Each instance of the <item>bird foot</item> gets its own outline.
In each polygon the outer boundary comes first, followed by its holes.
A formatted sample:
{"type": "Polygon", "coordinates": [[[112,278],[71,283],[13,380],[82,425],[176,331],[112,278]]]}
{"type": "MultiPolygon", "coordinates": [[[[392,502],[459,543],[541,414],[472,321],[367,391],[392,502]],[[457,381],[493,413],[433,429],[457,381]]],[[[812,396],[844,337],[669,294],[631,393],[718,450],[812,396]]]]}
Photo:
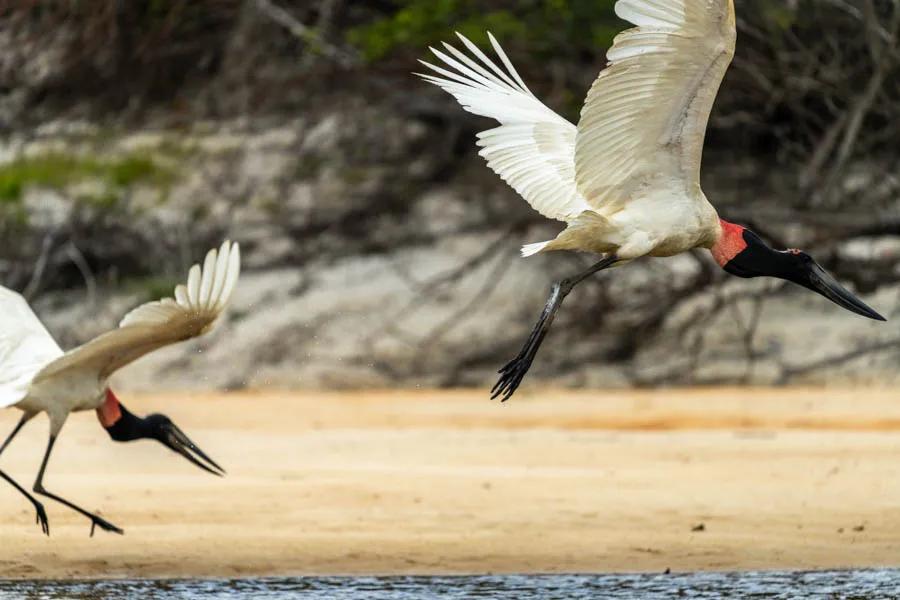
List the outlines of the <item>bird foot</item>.
{"type": "Polygon", "coordinates": [[[500,378],[491,390],[491,400],[501,397],[501,402],[505,402],[513,395],[520,385],[525,375],[530,368],[534,357],[533,353],[529,353],[521,354],[511,361],[498,371],[500,378]]]}
{"type": "Polygon", "coordinates": [[[95,532],[96,527],[100,527],[102,530],[123,535],[125,531],[96,515],[88,515],[92,522],[91,526],[90,537],[93,537],[95,532]]]}
{"type": "Polygon", "coordinates": [[[40,524],[43,533],[49,537],[50,534],[49,529],[49,523],[47,515],[45,510],[42,504],[36,501],[34,505],[36,512],[36,524],[40,524]]]}

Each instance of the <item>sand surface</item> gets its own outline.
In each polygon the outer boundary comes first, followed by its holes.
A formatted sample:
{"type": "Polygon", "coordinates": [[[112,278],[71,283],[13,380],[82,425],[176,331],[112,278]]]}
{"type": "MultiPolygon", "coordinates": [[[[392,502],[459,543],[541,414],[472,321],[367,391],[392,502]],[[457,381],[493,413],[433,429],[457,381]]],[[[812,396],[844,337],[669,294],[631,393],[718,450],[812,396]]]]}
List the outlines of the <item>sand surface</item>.
{"type": "MultiPolygon", "coordinates": [[[[238,576],[282,574],[566,572],[900,566],[900,390],[753,390],[719,389],[645,392],[524,392],[505,405],[487,401],[484,392],[265,393],[123,397],[133,412],[165,412],[230,472],[224,480],[205,474],[152,441],[120,445],[109,440],[91,412],[74,415],[64,429],[46,479],[47,488],[104,515],[127,532],[123,537],[100,532],[91,540],[85,519],[48,500],[51,538],[41,536],[29,504],[7,485],[0,485],[0,577],[238,576]]],[[[46,440],[46,419],[31,423],[0,460],[0,466],[30,489],[46,440]]],[[[16,423],[17,411],[0,412],[2,436],[16,423]]]]}

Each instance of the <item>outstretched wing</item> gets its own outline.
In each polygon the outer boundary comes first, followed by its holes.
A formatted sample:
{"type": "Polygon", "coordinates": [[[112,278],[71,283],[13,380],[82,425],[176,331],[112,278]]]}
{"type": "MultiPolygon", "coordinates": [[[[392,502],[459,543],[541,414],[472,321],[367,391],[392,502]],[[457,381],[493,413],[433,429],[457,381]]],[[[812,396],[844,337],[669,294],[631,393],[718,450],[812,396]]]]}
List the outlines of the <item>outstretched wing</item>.
{"type": "Polygon", "coordinates": [[[619,0],[615,6],[617,15],[637,26],[620,34],[607,54],[609,65],[600,74],[589,92],[578,127],[575,156],[577,187],[592,207],[627,202],[639,189],[659,182],[671,186],[674,181],[693,192],[698,185],[703,143],[710,113],[721,82],[734,54],[736,34],[733,0],[619,0]]]}
{"type": "Polygon", "coordinates": [[[24,398],[35,375],[49,363],[64,354],[58,345],[21,295],[0,285],[0,407],[12,406],[24,398]]]}
{"type": "Polygon", "coordinates": [[[501,68],[464,36],[457,34],[472,57],[445,43],[446,53],[436,49],[430,49],[446,68],[420,61],[438,75],[418,74],[424,79],[439,86],[454,96],[468,112],[498,120],[502,126],[478,134],[478,144],[482,149],[480,153],[495,172],[515,189],[536,211],[549,218],[568,221],[590,208],[576,188],[574,164],[576,127],[538,100],[528,88],[495,38],[488,34],[494,50],[505,68],[501,68]]]}
{"type": "Polygon", "coordinates": [[[187,283],[176,287],[174,297],[141,305],[125,316],[118,329],[108,332],[73,350],[46,366],[37,376],[36,382],[72,369],[95,370],[99,379],[106,379],[115,371],[148,353],[165,346],[201,335],[210,329],[226,307],[238,280],[240,265],[239,246],[226,241],[218,251],[210,249],[202,266],[194,265],[190,270],[187,283]]]}

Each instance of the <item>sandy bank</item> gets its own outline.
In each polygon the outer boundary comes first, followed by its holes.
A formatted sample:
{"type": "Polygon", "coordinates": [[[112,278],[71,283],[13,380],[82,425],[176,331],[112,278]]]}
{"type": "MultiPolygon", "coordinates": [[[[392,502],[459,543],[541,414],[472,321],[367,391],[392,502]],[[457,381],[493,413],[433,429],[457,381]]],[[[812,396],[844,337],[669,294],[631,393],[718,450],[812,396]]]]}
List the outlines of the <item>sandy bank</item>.
{"type": "MultiPolygon", "coordinates": [[[[122,398],[134,411],[166,413],[230,472],[224,480],[208,476],[151,441],[123,446],[110,442],[91,414],[74,415],[62,435],[46,480],[48,488],[101,514],[127,531],[124,537],[100,533],[90,540],[87,521],[48,501],[52,538],[41,536],[28,503],[6,485],[0,486],[0,577],[220,576],[319,573],[437,573],[531,571],[605,571],[846,567],[900,564],[900,390],[721,390],[524,393],[505,405],[487,402],[484,391],[179,395],[122,398]]],[[[0,466],[24,484],[32,482],[46,439],[45,419],[30,425],[0,460],[0,466]]],[[[19,415],[9,410],[0,415],[0,434],[6,435],[19,415]]]]}

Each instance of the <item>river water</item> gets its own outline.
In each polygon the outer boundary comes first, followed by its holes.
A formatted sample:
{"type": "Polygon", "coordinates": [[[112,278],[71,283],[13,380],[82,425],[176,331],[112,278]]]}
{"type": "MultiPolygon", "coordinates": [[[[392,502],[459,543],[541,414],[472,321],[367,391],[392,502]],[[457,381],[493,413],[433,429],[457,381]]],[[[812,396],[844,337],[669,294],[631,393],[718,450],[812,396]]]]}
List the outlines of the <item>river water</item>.
{"type": "Polygon", "coordinates": [[[900,598],[900,570],[858,570],[854,571],[655,574],[587,575],[519,575],[428,577],[315,577],[195,580],[136,580],[61,582],[45,581],[0,581],[0,600],[59,600],[63,599],[108,600],[127,598],[196,600],[250,598],[256,600],[282,599],[375,600],[447,599],[487,598],[516,600],[591,599],[633,599],[650,600],[676,598],[734,598],[859,600],[900,598]]]}

